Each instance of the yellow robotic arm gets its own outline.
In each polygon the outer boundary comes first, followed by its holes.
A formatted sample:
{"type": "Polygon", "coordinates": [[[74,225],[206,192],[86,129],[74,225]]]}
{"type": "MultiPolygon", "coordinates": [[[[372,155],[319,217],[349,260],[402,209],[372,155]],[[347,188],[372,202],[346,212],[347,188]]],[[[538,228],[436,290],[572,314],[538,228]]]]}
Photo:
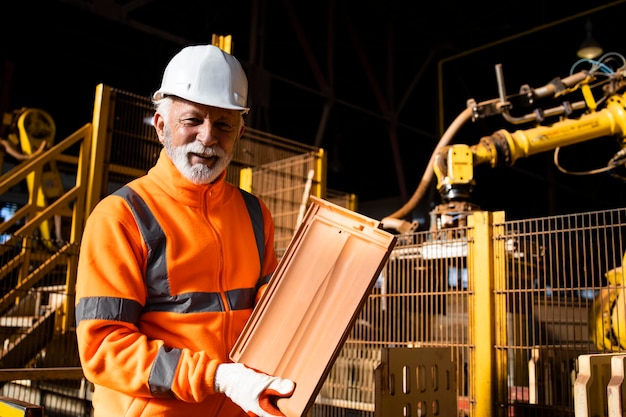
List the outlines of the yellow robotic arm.
{"type": "Polygon", "coordinates": [[[434,174],[437,180],[436,186],[442,201],[431,213],[431,228],[436,229],[464,224],[466,217],[479,208],[471,202],[471,193],[475,184],[474,168],[485,163],[492,167],[511,166],[521,158],[598,138],[614,136],[622,141],[620,150],[613,156],[604,170],[611,170],[625,165],[626,157],[626,95],[622,94],[626,87],[626,59],[618,54],[605,54],[606,62],[622,64],[620,68],[613,69],[602,61],[592,61],[592,69],[577,72],[562,79],[556,78],[544,86],[534,89],[524,85],[516,96],[506,96],[500,64],[496,66],[500,93],[499,98],[479,103],[469,100],[467,107],[446,131],[434,151],[421,181],[411,199],[397,211],[382,219],[383,226],[405,234],[417,228],[416,222],[408,223],[405,219],[424,197],[434,174]],[[476,145],[458,144],[449,145],[463,123],[497,115],[507,122],[514,125],[532,126],[526,129],[510,130],[502,129],[482,138],[476,145]],[[530,112],[520,117],[512,116],[513,103],[521,103],[520,108],[533,108],[530,112]],[[540,105],[543,100],[561,101],[556,107],[543,109],[540,105]],[[582,99],[572,102],[563,98],[574,92],[582,92],[582,99]],[[597,102],[591,90],[596,91],[602,88],[602,96],[597,102]],[[551,124],[546,124],[548,120],[558,120],[551,124]]]}
{"type": "MultiPolygon", "coordinates": [[[[469,201],[475,184],[474,167],[488,164],[491,168],[512,166],[522,158],[603,137],[616,137],[620,148],[607,164],[606,170],[626,167],[626,58],[617,54],[610,57],[612,62],[620,61],[621,67],[614,70],[602,62],[594,62],[591,71],[582,71],[563,79],[556,79],[545,86],[534,90],[524,86],[516,99],[525,100],[523,108],[534,108],[532,112],[519,117],[513,117],[510,112],[513,106],[500,84],[500,98],[479,103],[470,100],[467,107],[446,132],[433,152],[426,171],[415,193],[409,202],[381,222],[386,228],[393,228],[402,234],[415,230],[416,224],[402,220],[417,206],[433,176],[437,179],[436,186],[442,201],[431,213],[431,229],[437,229],[464,224],[468,215],[478,208],[469,201]],[[526,129],[510,130],[502,129],[482,138],[475,145],[459,144],[449,144],[460,125],[465,122],[498,114],[507,122],[514,125],[532,126],[526,129]],[[563,101],[558,106],[543,110],[537,105],[544,98],[559,100],[575,91],[582,92],[582,98],[575,102],[563,101]],[[591,91],[601,86],[603,93],[597,102],[591,91]],[[557,120],[548,125],[545,120],[557,120]]],[[[588,319],[590,335],[598,349],[605,351],[623,351],[626,347],[626,253],[623,254],[622,265],[607,272],[605,276],[608,283],[593,300],[588,319]]]]}
{"type": "Polygon", "coordinates": [[[453,201],[459,196],[466,196],[468,186],[474,185],[473,168],[481,164],[488,164],[492,167],[501,166],[512,166],[518,159],[597,138],[607,136],[626,136],[626,97],[622,95],[615,95],[608,98],[606,107],[601,110],[585,114],[578,119],[565,119],[550,126],[540,126],[524,130],[518,130],[512,133],[503,129],[481,139],[478,144],[471,146],[460,144],[446,147],[437,155],[434,170],[437,177],[437,188],[445,201],[453,201]]]}

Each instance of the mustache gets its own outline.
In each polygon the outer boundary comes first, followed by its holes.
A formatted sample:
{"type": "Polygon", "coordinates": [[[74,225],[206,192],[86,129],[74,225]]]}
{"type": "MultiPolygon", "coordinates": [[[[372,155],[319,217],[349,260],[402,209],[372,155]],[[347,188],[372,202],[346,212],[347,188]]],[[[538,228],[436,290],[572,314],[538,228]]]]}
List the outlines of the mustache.
{"type": "Polygon", "coordinates": [[[199,143],[196,142],[183,145],[185,153],[192,153],[200,155],[206,157],[223,156],[223,152],[222,149],[214,145],[210,146],[205,146],[199,143]]]}

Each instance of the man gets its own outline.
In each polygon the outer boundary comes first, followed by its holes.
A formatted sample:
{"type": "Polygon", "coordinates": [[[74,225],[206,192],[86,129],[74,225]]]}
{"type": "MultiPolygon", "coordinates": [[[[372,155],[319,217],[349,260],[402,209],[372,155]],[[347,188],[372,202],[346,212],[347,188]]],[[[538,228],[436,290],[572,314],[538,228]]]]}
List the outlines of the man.
{"type": "Polygon", "coordinates": [[[282,415],[274,403],[278,398],[291,396],[294,389],[293,381],[257,372],[241,364],[228,363],[228,354],[249,317],[261,291],[278,264],[273,244],[274,225],[269,210],[261,201],[225,181],[225,171],[232,157],[234,144],[244,133],[243,115],[247,112],[247,79],[241,65],[234,57],[211,45],[188,46],[173,57],[164,72],[161,88],[154,95],[155,110],[154,125],[163,149],[156,164],[146,175],[131,182],[100,202],[88,218],[83,236],[78,267],[76,316],[79,353],[86,378],[94,383],[93,405],[96,417],[173,416],[262,416],[282,415]]]}

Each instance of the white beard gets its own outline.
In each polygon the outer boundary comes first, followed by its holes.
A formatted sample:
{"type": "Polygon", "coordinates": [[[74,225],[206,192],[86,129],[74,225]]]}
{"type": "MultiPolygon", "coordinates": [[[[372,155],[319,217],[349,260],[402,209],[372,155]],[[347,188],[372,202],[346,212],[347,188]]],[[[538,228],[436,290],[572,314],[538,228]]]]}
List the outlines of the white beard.
{"type": "Polygon", "coordinates": [[[171,132],[166,126],[164,133],[164,139],[163,144],[166,152],[175,166],[183,176],[195,184],[208,184],[214,181],[225,170],[232,159],[233,154],[227,154],[223,149],[218,146],[207,147],[197,142],[188,143],[180,146],[176,146],[172,145],[171,132]],[[212,156],[218,158],[212,168],[200,163],[192,165],[189,159],[189,153],[199,154],[207,157],[212,156]]]}

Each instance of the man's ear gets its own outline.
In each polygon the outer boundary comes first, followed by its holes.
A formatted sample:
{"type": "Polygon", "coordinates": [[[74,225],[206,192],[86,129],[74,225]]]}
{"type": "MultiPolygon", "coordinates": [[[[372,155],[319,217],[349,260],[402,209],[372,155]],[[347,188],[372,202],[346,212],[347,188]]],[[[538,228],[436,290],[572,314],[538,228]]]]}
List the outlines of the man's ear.
{"type": "Polygon", "coordinates": [[[165,121],[163,117],[160,113],[156,112],[153,119],[153,123],[159,140],[162,144],[164,141],[164,131],[165,121]]]}

